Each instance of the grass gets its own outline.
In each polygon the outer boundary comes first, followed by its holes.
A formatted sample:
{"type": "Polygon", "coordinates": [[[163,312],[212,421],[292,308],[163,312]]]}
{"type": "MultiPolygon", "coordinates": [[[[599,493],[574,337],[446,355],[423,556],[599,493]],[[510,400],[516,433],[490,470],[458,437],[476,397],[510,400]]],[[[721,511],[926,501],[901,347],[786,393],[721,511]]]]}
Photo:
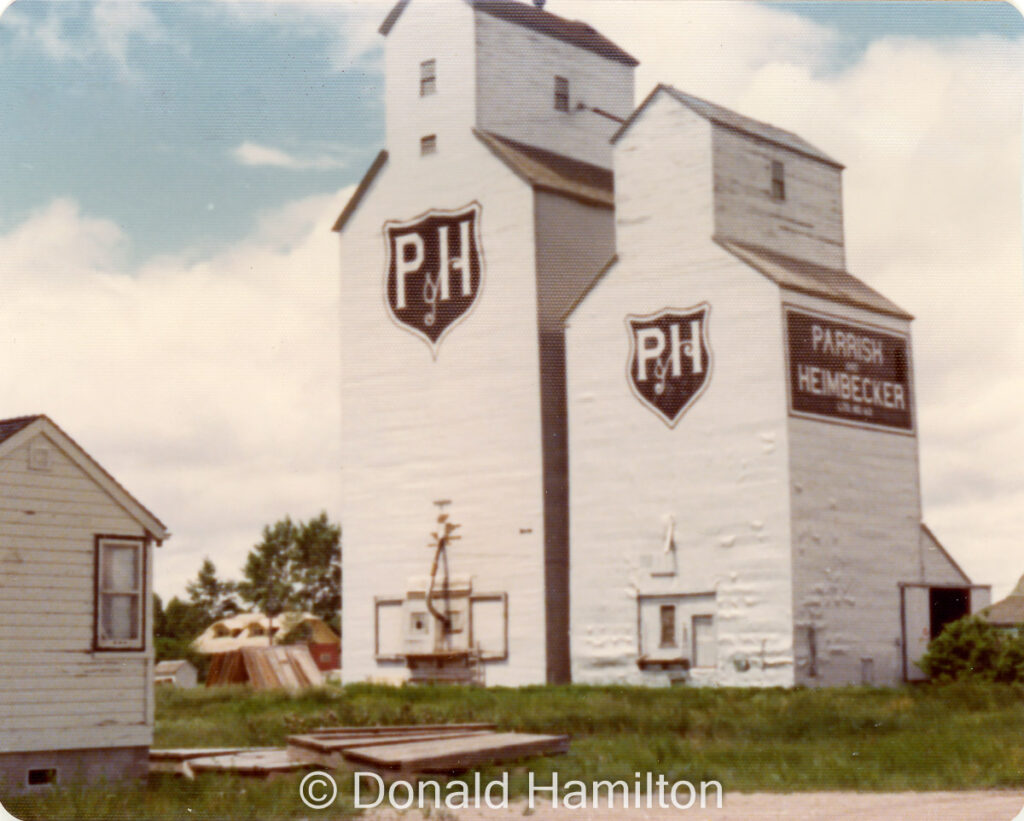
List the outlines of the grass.
{"type": "MultiPolygon", "coordinates": [[[[302,693],[256,693],[244,688],[159,690],[154,747],[282,745],[286,735],[322,726],[492,721],[502,730],[570,734],[574,740],[569,755],[482,770],[485,782],[508,769],[511,796],[524,795],[530,770],[545,785],[556,771],[560,781],[633,780],[635,771],[662,774],[669,780],[717,780],[727,792],[826,790],[890,791],[1024,788],[1024,688],[992,685],[957,685],[903,689],[848,688],[825,690],[656,689],[616,687],[536,687],[516,689],[400,688],[354,685],[302,693]]],[[[193,782],[154,776],[146,786],[59,789],[45,796],[4,798],[4,805],[18,818],[215,818],[219,819],[336,818],[351,810],[351,778],[340,778],[341,796],[332,811],[313,813],[297,800],[299,775],[265,783],[223,776],[204,776],[193,782]]]]}

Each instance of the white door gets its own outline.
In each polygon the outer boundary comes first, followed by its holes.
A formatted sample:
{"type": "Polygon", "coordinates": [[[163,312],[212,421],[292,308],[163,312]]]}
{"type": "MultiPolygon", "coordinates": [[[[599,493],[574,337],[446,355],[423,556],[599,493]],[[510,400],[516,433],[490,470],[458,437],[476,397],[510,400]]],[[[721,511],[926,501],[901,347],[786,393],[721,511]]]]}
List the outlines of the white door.
{"type": "Polygon", "coordinates": [[[716,667],[717,657],[713,615],[695,615],[692,619],[693,653],[693,667],[716,667]]]}
{"type": "Polygon", "coordinates": [[[902,587],[904,621],[903,628],[903,636],[905,656],[904,678],[908,681],[917,681],[926,680],[927,676],[916,663],[924,655],[931,638],[931,630],[930,587],[902,587]]]}

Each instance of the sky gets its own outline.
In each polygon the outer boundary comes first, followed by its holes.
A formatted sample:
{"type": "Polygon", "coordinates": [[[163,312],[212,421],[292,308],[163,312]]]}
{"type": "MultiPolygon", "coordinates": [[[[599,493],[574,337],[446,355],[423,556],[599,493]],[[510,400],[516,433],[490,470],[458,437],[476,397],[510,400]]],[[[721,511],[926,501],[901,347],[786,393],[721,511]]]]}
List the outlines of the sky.
{"type": "MultiPolygon", "coordinates": [[[[382,2],[85,2],[17,0],[0,15],[0,417],[46,412],[169,526],[174,536],[156,553],[155,586],[164,599],[180,594],[208,555],[224,576],[235,577],[264,526],[286,515],[303,519],[340,508],[338,249],[329,227],[384,140],[382,2]]],[[[586,21],[638,58],[637,103],[660,81],[799,134],[843,163],[848,268],[915,316],[913,332],[924,519],[970,576],[1002,598],[1024,571],[1024,272],[1022,265],[1021,106],[1024,93],[1024,19],[1003,3],[756,3],[665,0],[548,0],[547,11],[586,21]]]]}

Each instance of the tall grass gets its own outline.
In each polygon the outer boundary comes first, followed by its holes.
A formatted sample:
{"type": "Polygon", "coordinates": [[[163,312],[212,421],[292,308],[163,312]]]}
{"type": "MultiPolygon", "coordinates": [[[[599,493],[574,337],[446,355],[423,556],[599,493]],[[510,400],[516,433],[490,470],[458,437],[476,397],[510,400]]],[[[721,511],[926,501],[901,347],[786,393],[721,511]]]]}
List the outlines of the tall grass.
{"type": "MultiPolygon", "coordinates": [[[[251,746],[283,745],[286,736],[323,726],[491,721],[503,730],[572,735],[570,754],[482,770],[485,780],[508,770],[512,795],[524,795],[529,771],[535,772],[538,783],[549,783],[552,772],[565,780],[633,779],[633,773],[650,771],[672,780],[717,780],[727,792],[821,790],[900,790],[1024,788],[1024,687],[967,684],[903,689],[848,688],[821,690],[588,687],[583,686],[474,689],[447,687],[395,688],[365,685],[326,688],[293,694],[234,688],[159,691],[154,747],[251,746]]],[[[147,786],[59,790],[45,797],[3,797],[4,806],[20,818],[301,818],[315,815],[297,800],[298,775],[267,783],[213,775],[191,782],[155,776],[147,786]]],[[[340,778],[342,796],[334,813],[315,813],[316,818],[332,818],[345,812],[350,779],[340,778]]]]}

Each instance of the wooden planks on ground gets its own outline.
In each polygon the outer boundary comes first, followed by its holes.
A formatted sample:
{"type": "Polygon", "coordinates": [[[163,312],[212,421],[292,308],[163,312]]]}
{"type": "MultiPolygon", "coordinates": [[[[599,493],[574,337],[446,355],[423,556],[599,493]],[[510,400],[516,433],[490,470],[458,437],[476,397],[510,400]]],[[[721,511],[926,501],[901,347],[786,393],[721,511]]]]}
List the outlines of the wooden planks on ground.
{"type": "Polygon", "coordinates": [[[290,757],[286,749],[247,750],[219,755],[189,759],[184,763],[185,775],[207,773],[228,773],[266,778],[271,776],[290,772],[310,766],[307,762],[298,761],[290,757]]]}
{"type": "Polygon", "coordinates": [[[256,689],[268,689],[285,688],[293,690],[324,684],[324,676],[314,662],[306,645],[287,645],[285,646],[247,647],[226,653],[214,655],[206,680],[207,687],[225,684],[249,683],[256,689]]]}
{"type": "Polygon", "coordinates": [[[185,763],[194,759],[232,754],[248,751],[265,752],[276,748],[221,747],[223,748],[188,748],[166,749],[150,749],[149,754],[149,771],[182,774],[186,773],[185,763]]]}
{"type": "Polygon", "coordinates": [[[369,765],[376,768],[404,772],[452,772],[531,756],[560,754],[569,751],[569,736],[541,735],[518,733],[488,733],[476,736],[460,737],[426,741],[414,740],[395,744],[347,748],[344,752],[345,758],[350,761],[369,765]]]}
{"type": "Polygon", "coordinates": [[[565,736],[494,732],[494,724],[480,723],[457,725],[409,725],[397,727],[349,727],[329,728],[288,738],[289,753],[294,759],[332,767],[367,765],[382,771],[423,772],[448,772],[468,769],[477,766],[531,756],[565,753],[569,748],[569,738],[565,736]]]}

